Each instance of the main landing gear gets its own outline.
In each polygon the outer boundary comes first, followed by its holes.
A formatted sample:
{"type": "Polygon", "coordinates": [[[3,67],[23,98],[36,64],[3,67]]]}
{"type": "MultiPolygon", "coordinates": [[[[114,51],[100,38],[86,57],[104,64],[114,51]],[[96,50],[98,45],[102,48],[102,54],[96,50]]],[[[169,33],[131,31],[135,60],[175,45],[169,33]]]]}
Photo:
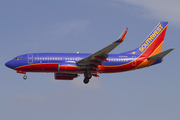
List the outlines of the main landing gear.
{"type": "Polygon", "coordinates": [[[89,71],[85,71],[87,72],[84,72],[84,82],[85,84],[89,83],[89,79],[91,79],[92,75],[89,71]]]}

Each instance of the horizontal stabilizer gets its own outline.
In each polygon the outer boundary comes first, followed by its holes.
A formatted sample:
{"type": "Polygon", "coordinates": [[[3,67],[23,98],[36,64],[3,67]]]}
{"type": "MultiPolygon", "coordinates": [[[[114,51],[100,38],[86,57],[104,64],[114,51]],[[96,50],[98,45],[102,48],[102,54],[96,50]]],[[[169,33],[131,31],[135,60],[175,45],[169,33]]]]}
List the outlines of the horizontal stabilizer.
{"type": "Polygon", "coordinates": [[[155,55],[147,58],[149,60],[155,60],[160,59],[167,55],[167,54],[173,50],[174,50],[174,48],[170,48],[172,49],[169,49],[165,51],[155,55]]]}

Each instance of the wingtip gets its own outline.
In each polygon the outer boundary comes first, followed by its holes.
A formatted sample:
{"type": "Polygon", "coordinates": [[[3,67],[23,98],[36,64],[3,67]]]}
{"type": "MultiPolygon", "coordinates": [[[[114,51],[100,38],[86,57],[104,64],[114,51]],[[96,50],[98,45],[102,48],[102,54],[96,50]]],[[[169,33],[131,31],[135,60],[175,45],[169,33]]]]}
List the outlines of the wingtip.
{"type": "Polygon", "coordinates": [[[126,28],[120,36],[116,42],[123,42],[125,38],[126,34],[128,30],[128,28],[126,28]]]}

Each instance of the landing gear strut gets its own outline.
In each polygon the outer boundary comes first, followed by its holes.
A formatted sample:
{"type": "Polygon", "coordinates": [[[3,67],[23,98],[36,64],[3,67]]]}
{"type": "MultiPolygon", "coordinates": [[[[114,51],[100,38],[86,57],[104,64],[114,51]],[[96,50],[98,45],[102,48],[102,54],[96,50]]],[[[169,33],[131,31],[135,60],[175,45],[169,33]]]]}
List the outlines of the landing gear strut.
{"type": "Polygon", "coordinates": [[[25,76],[24,74],[23,79],[26,80],[27,78],[26,74],[25,76]]]}
{"type": "Polygon", "coordinates": [[[84,74],[84,82],[85,84],[89,83],[89,78],[90,80],[92,76],[90,72],[88,71],[87,70],[84,74]]]}

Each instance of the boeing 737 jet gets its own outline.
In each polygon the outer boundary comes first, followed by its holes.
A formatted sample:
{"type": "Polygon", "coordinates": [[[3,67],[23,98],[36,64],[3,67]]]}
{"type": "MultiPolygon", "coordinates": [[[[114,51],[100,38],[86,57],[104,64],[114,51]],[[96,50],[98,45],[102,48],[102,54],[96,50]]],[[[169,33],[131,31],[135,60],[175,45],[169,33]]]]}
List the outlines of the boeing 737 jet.
{"type": "Polygon", "coordinates": [[[163,21],[158,24],[139,47],[130,51],[118,54],[109,54],[111,51],[124,41],[128,28],[125,29],[118,39],[111,44],[100,50],[92,54],[72,53],[31,53],[18,56],[4,64],[18,73],[24,74],[23,79],[27,79],[26,72],[50,72],[54,73],[55,80],[72,80],[78,76],[78,74],[84,74],[84,83],[87,84],[92,76],[97,77],[102,73],[114,73],[127,71],[134,70],[154,65],[162,62],[163,57],[173,50],[173,48],[167,50],[161,53],[161,50],[163,43],[168,23],[163,21]]]}

